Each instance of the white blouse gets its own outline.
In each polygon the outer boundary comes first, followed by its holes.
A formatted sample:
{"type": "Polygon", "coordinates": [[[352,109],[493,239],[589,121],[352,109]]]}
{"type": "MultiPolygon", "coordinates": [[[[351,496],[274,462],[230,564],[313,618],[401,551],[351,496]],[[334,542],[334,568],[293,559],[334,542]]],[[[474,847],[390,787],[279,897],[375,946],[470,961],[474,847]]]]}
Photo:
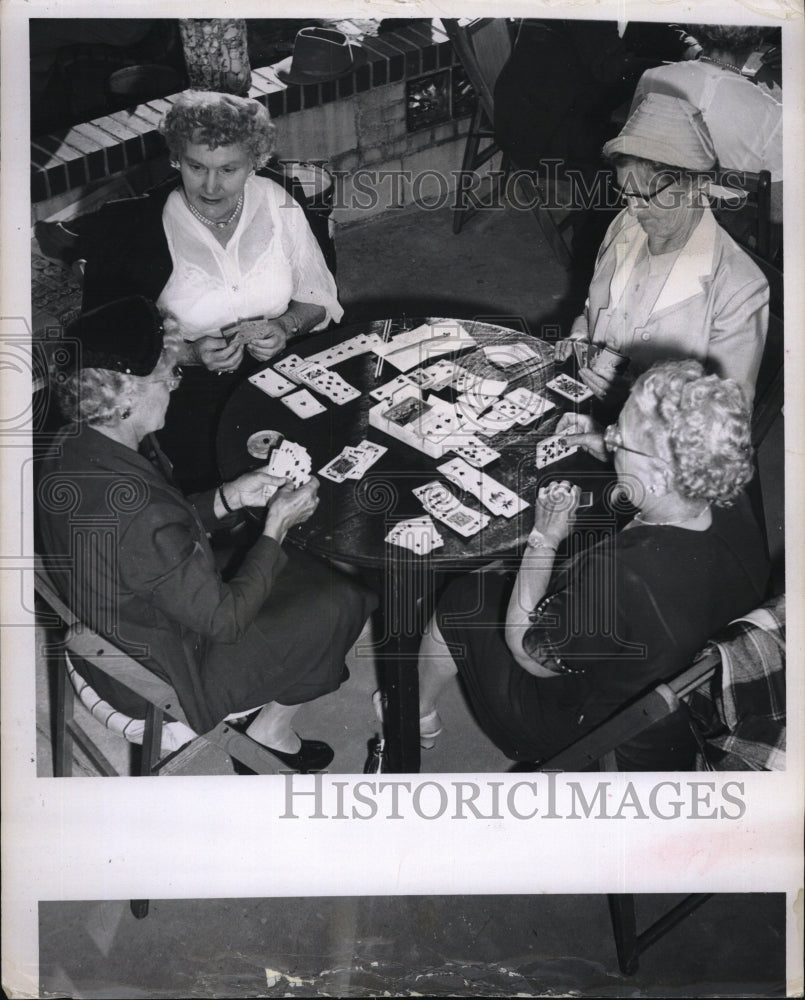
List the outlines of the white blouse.
{"type": "Polygon", "coordinates": [[[268,178],[250,176],[245,184],[243,208],[238,224],[226,247],[221,246],[208,228],[191,213],[178,189],[169,194],[163,213],[163,223],[174,269],[157,302],[160,311],[178,320],[184,340],[193,341],[206,334],[216,334],[222,326],[254,316],[278,317],[285,312],[291,300],[325,307],[326,317],[314,329],[322,329],[331,321],[339,321],[344,312],[337,300],[337,287],[299,204],[279,185],[268,178]]]}

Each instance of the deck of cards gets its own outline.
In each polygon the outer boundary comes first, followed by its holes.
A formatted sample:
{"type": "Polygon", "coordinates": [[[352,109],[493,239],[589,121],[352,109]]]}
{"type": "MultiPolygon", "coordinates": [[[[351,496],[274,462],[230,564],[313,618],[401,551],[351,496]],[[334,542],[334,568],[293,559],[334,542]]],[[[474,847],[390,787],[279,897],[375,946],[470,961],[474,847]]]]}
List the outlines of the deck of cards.
{"type": "Polygon", "coordinates": [[[417,554],[424,555],[444,545],[444,539],[438,531],[432,519],[428,514],[418,517],[399,522],[386,536],[385,541],[392,544],[405,548],[417,554]]]}
{"type": "Polygon", "coordinates": [[[386,447],[364,439],[356,446],[347,446],[335,457],[319,470],[319,474],[336,483],[343,483],[346,479],[359,480],[372,465],[387,451],[386,447]]]}

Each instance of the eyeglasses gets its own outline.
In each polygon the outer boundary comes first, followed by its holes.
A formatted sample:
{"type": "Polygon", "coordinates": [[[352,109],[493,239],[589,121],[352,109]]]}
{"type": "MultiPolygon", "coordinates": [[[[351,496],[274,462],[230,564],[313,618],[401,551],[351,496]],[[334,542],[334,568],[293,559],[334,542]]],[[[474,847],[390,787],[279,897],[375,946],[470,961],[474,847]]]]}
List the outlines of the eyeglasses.
{"type": "Polygon", "coordinates": [[[153,379],[152,381],[158,383],[167,383],[172,391],[173,389],[177,388],[180,383],[183,376],[183,369],[179,366],[174,366],[171,370],[171,374],[165,377],[153,379]]]}
{"type": "Polygon", "coordinates": [[[606,450],[613,454],[620,450],[646,457],[666,461],[659,456],[632,448],[624,445],[620,428],[618,424],[611,424],[604,430],[603,439],[604,446],[606,450]]]}
{"type": "Polygon", "coordinates": [[[646,194],[638,192],[625,191],[622,187],[615,186],[615,192],[619,200],[624,204],[633,203],[638,207],[646,207],[655,202],[659,195],[675,183],[677,179],[673,178],[652,193],[646,194]]]}

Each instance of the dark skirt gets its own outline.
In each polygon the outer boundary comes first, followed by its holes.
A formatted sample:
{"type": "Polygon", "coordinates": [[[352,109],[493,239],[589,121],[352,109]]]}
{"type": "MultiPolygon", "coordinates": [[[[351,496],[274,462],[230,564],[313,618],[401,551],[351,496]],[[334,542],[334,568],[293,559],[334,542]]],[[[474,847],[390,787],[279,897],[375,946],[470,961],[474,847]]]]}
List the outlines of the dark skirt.
{"type": "Polygon", "coordinates": [[[202,681],[209,706],[216,717],[247,710],[272,701],[287,705],[301,704],[336,690],[344,678],[344,659],[377,603],[377,597],[369,590],[315,558],[292,549],[285,549],[289,561],[277,578],[268,601],[240,640],[233,644],[210,643],[201,669],[202,681]]]}
{"type": "MultiPolygon", "coordinates": [[[[594,708],[595,692],[582,675],[559,674],[551,678],[534,677],[521,667],[513,657],[505,641],[503,625],[515,576],[510,573],[472,573],[451,584],[438,604],[437,619],[441,633],[448,644],[479,725],[496,746],[512,761],[540,763],[570,745],[601,721],[594,708]]],[[[620,769],[641,770],[674,770],[691,768],[695,752],[695,742],[682,712],[677,712],[622,746],[616,755],[620,769]]]]}

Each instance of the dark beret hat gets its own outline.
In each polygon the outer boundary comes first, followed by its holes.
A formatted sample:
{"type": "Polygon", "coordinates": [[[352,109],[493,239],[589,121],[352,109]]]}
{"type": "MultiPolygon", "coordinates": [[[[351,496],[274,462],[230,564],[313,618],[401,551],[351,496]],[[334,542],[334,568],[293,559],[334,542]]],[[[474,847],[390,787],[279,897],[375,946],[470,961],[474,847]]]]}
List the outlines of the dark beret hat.
{"type": "Polygon", "coordinates": [[[162,318],[154,303],[143,296],[129,296],[111,302],[82,314],[66,327],[68,361],[59,367],[73,371],[86,368],[99,368],[139,376],[150,375],[160,358],[163,345],[163,333],[162,318]]]}

